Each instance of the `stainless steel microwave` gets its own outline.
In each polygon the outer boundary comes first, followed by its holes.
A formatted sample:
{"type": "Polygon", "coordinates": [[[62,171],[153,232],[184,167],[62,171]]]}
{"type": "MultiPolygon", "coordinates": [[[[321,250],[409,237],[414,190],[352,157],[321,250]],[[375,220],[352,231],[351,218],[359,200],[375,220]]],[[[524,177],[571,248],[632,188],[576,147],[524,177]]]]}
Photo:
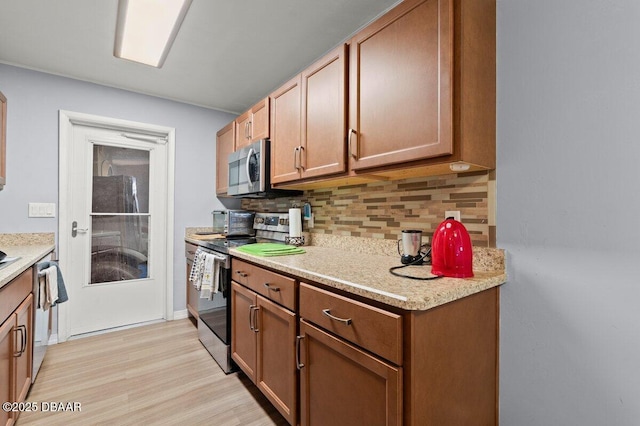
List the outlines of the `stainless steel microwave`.
{"type": "Polygon", "coordinates": [[[230,154],[228,158],[229,178],[228,195],[244,198],[275,198],[281,196],[289,196],[302,195],[301,191],[284,190],[272,189],[270,183],[270,141],[267,139],[261,139],[230,154]]]}

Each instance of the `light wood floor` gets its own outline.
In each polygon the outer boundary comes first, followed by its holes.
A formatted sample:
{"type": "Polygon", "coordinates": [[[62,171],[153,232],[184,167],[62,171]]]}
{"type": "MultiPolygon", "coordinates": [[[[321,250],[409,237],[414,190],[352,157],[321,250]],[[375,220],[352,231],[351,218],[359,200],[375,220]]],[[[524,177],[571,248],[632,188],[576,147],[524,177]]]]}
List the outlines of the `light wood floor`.
{"type": "Polygon", "coordinates": [[[286,421],[282,418],[243,373],[225,375],[198,340],[196,327],[187,319],[150,325],[84,338],[50,346],[39,374],[27,398],[28,402],[81,402],[81,412],[22,412],[17,426],[38,425],[201,425],[287,425],[286,421]]]}

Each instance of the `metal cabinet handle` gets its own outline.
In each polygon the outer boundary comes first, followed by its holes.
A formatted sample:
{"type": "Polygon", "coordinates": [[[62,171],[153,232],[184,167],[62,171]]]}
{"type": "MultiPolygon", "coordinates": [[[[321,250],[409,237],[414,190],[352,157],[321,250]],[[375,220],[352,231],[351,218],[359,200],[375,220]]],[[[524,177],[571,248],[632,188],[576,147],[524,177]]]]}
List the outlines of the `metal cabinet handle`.
{"type": "Polygon", "coordinates": [[[252,132],[252,123],[250,120],[247,124],[248,130],[248,134],[247,139],[252,140],[253,137],[252,132]]]}
{"type": "Polygon", "coordinates": [[[323,309],[322,312],[323,314],[333,320],[343,323],[343,324],[348,326],[352,324],[352,320],[351,318],[345,319],[333,316],[330,312],[330,309],[323,309]]]}
{"type": "Polygon", "coordinates": [[[23,347],[21,352],[21,356],[26,351],[27,347],[27,337],[28,339],[27,333],[27,329],[26,325],[20,325],[21,328],[23,328],[23,347]]]}
{"type": "Polygon", "coordinates": [[[241,277],[245,278],[249,275],[248,274],[242,271],[236,271],[236,274],[240,275],[241,277]]]}
{"type": "Polygon", "coordinates": [[[303,167],[302,160],[303,156],[302,156],[304,148],[303,146],[299,146],[298,148],[299,168],[302,170],[304,170],[304,165],[303,167]]]}
{"type": "Polygon", "coordinates": [[[272,285],[268,283],[265,283],[263,284],[268,290],[276,292],[280,292],[280,288],[278,287],[272,286],[272,285]]]}
{"type": "Polygon", "coordinates": [[[357,159],[358,154],[357,150],[358,146],[357,141],[356,139],[356,149],[355,151],[352,147],[352,136],[353,134],[357,134],[355,129],[349,129],[348,141],[349,151],[349,155],[355,159],[357,159]]]}
{"type": "Polygon", "coordinates": [[[253,329],[254,333],[258,333],[259,332],[258,323],[258,318],[257,314],[259,310],[259,306],[255,306],[253,312],[253,317],[254,315],[253,322],[254,326],[253,329]]]}
{"type": "Polygon", "coordinates": [[[298,335],[300,336],[296,336],[296,366],[298,370],[301,370],[304,366],[304,364],[300,362],[300,352],[301,340],[304,339],[304,336],[298,335]]]}
{"type": "Polygon", "coordinates": [[[255,331],[255,328],[253,324],[253,309],[257,306],[255,305],[250,305],[249,308],[249,327],[251,331],[255,331]]]}
{"type": "MultiPolygon", "coordinates": [[[[20,339],[20,348],[18,351],[14,351],[13,356],[16,357],[20,357],[24,351],[25,350],[24,345],[25,347],[25,334],[24,336],[25,331],[22,325],[21,326],[17,326],[14,330],[17,334],[19,332],[21,336],[20,339]]],[[[16,342],[17,340],[17,335],[16,337],[16,342]]]]}
{"type": "Polygon", "coordinates": [[[299,150],[299,147],[295,147],[294,150],[294,168],[297,170],[299,170],[298,161],[298,156],[297,154],[299,150]]]}

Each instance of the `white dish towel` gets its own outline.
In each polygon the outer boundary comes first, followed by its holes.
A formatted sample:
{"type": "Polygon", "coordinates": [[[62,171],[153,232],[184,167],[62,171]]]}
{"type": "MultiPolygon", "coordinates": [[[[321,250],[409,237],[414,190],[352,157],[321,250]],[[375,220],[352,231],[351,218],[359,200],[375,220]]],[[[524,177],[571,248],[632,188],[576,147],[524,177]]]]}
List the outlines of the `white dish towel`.
{"type": "Polygon", "coordinates": [[[214,295],[219,292],[220,286],[220,269],[223,265],[225,257],[209,253],[198,249],[194,257],[194,262],[192,266],[189,279],[200,293],[200,298],[212,300],[214,295]]]}
{"type": "Polygon", "coordinates": [[[39,287],[39,304],[38,308],[45,310],[48,310],[58,298],[57,266],[52,265],[38,273],[39,287]]]}

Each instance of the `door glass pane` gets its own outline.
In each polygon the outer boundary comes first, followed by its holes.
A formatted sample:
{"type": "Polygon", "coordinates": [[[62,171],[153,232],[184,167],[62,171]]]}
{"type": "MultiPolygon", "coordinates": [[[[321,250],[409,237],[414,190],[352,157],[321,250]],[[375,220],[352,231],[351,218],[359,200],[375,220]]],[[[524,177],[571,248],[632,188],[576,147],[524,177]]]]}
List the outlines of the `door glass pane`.
{"type": "Polygon", "coordinates": [[[148,268],[149,192],[149,151],[136,149],[94,145],[93,160],[91,272],[90,284],[148,278],[148,268]]]}

